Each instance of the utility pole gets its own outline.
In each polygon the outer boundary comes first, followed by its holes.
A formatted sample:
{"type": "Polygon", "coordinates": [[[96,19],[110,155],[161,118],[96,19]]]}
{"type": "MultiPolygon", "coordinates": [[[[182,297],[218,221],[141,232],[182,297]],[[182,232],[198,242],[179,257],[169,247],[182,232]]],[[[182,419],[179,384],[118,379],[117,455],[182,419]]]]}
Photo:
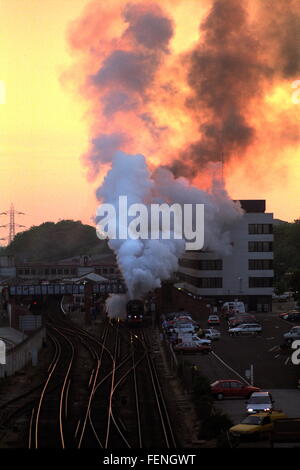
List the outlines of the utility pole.
{"type": "Polygon", "coordinates": [[[14,238],[16,233],[15,234],[16,227],[25,227],[24,225],[18,224],[15,221],[15,215],[25,215],[25,213],[18,211],[16,211],[13,204],[11,204],[10,209],[7,211],[0,213],[0,215],[8,215],[9,217],[9,224],[3,225],[0,226],[1,227],[9,227],[8,244],[12,242],[14,238]]]}

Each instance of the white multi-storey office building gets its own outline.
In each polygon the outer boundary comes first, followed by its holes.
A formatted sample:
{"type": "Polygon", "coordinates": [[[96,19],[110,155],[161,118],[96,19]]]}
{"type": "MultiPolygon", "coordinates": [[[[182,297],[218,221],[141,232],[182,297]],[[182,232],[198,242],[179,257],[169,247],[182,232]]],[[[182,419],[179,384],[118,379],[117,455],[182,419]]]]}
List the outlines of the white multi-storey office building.
{"type": "Polygon", "coordinates": [[[273,214],[265,212],[265,200],[240,200],[244,213],[239,222],[231,229],[232,254],[221,258],[216,253],[204,251],[193,252],[187,251],[179,263],[178,279],[186,289],[216,304],[222,301],[238,299],[244,301],[249,311],[271,311],[273,287],[273,214]]]}

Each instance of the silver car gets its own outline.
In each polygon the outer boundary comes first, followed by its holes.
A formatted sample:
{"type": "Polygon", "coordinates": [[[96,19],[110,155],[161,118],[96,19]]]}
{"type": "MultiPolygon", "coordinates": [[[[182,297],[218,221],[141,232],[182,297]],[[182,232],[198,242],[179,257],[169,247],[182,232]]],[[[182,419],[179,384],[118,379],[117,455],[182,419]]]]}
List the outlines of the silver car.
{"type": "Polygon", "coordinates": [[[229,329],[228,331],[230,335],[234,335],[253,334],[258,334],[262,332],[262,326],[256,323],[250,323],[248,324],[241,324],[235,327],[229,329]]]}
{"type": "Polygon", "coordinates": [[[300,339],[300,326],[294,326],[291,330],[283,335],[285,339],[300,339]]]}
{"type": "Polygon", "coordinates": [[[273,409],[274,399],[273,401],[272,395],[268,392],[254,392],[249,399],[246,404],[246,410],[248,414],[251,414],[259,412],[271,412],[273,409]]]}
{"type": "Polygon", "coordinates": [[[221,335],[220,331],[216,330],[218,329],[205,329],[204,332],[204,337],[211,340],[216,340],[220,339],[221,335]]]}

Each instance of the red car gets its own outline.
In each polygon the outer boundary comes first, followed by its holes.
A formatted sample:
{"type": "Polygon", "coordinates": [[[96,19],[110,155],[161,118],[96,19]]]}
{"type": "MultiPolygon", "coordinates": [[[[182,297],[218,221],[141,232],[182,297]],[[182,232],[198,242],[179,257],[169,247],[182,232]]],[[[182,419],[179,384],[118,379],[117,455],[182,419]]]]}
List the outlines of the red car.
{"type": "Polygon", "coordinates": [[[260,388],[252,386],[247,385],[237,380],[219,380],[211,384],[211,391],[214,397],[220,400],[224,398],[238,398],[236,397],[245,398],[249,398],[253,392],[259,392],[260,388]]]}

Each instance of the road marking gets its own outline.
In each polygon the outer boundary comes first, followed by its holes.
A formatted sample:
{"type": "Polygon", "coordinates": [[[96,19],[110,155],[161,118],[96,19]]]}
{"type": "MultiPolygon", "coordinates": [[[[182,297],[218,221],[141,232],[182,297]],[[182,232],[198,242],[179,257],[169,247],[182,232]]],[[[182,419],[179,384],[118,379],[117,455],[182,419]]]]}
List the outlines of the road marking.
{"type": "Polygon", "coordinates": [[[277,354],[275,357],[276,360],[280,355],[281,354],[277,354]]]}
{"type": "Polygon", "coordinates": [[[290,359],[290,357],[288,357],[285,362],[285,365],[287,365],[290,359]]]}
{"type": "Polygon", "coordinates": [[[279,348],[279,346],[277,345],[275,346],[273,346],[273,347],[269,349],[269,353],[270,352],[279,348]]]}
{"type": "Polygon", "coordinates": [[[274,337],[269,337],[271,338],[266,338],[266,340],[272,340],[276,338],[274,337]]]}
{"type": "Polygon", "coordinates": [[[222,364],[230,370],[236,375],[244,382],[246,382],[250,387],[251,385],[248,381],[232,368],[226,363],[213,351],[210,353],[217,358],[222,364]]]}

